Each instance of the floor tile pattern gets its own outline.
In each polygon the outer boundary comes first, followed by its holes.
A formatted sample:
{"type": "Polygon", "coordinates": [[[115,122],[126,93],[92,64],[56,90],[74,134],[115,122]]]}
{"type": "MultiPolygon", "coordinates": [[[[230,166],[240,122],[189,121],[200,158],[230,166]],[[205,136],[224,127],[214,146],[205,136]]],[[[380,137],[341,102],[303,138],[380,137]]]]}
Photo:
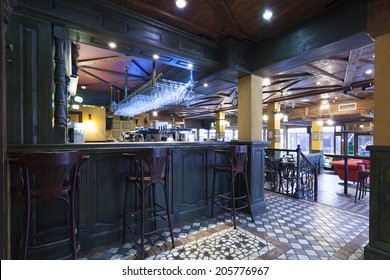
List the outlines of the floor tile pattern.
{"type": "MultiPolygon", "coordinates": [[[[298,259],[315,260],[338,259],[363,259],[363,248],[368,242],[368,217],[360,212],[355,212],[350,208],[356,205],[353,197],[335,195],[334,190],[342,192],[343,186],[335,185],[335,189],[329,188],[325,191],[334,196],[328,200],[339,201],[341,196],[344,201],[339,203],[335,207],[326,205],[321,202],[313,202],[298,200],[274,193],[266,191],[265,195],[267,206],[266,211],[254,217],[254,223],[247,215],[239,214],[237,218],[238,229],[234,230],[231,225],[231,214],[223,213],[212,219],[205,217],[174,226],[175,247],[173,250],[168,231],[164,231],[147,239],[147,247],[149,259],[278,259],[283,260],[298,259]],[[229,244],[227,249],[223,242],[229,244]],[[344,210],[343,207],[351,207],[344,210]]],[[[81,259],[135,259],[139,248],[139,240],[130,240],[125,245],[118,242],[80,253],[81,259]]],[[[366,197],[362,202],[369,203],[366,197]]]]}
{"type": "Polygon", "coordinates": [[[231,226],[227,228],[188,243],[177,247],[176,248],[148,258],[148,259],[173,260],[189,259],[218,260],[240,260],[257,259],[277,247],[276,246],[257,235],[240,227],[235,229],[231,226]]]}

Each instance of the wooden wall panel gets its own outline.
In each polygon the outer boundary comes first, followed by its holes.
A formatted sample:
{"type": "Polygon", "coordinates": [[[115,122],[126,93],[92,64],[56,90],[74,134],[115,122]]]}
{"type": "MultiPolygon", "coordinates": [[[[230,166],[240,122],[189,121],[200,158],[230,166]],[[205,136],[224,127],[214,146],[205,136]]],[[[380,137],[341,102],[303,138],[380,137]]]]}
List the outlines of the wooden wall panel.
{"type": "Polygon", "coordinates": [[[40,144],[51,143],[52,135],[52,92],[53,70],[53,58],[52,27],[50,23],[16,15],[7,33],[7,40],[11,46],[10,57],[10,62],[7,66],[8,87],[7,88],[7,125],[9,129],[8,138],[8,144],[40,144]]]}

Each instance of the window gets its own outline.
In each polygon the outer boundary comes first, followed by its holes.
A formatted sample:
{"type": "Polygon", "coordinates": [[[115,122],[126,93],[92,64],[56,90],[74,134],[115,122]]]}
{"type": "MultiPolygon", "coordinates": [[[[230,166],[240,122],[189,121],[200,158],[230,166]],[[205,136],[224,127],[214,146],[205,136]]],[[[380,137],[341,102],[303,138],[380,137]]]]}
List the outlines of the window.
{"type": "Polygon", "coordinates": [[[333,126],[326,126],[328,127],[323,127],[323,149],[325,153],[334,153],[335,149],[334,144],[334,135],[335,127],[333,126]]]}
{"type": "Polygon", "coordinates": [[[300,145],[302,153],[309,153],[310,149],[310,140],[308,132],[307,134],[307,130],[306,126],[301,128],[288,128],[287,131],[287,149],[297,149],[297,145],[300,145]]]}
{"type": "Polygon", "coordinates": [[[370,156],[369,151],[366,150],[366,147],[373,144],[373,135],[357,135],[358,139],[358,155],[363,156],[370,156]]]}

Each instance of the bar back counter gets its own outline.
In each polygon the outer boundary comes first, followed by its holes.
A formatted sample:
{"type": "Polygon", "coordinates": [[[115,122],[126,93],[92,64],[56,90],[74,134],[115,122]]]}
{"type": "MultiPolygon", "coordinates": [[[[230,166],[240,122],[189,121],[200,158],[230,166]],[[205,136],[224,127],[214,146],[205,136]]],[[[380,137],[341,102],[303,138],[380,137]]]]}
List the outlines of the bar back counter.
{"type": "MultiPolygon", "coordinates": [[[[170,149],[168,184],[169,184],[169,201],[174,225],[192,219],[203,216],[210,217],[213,166],[224,161],[223,157],[214,154],[213,150],[227,148],[233,145],[248,145],[248,177],[252,206],[254,214],[265,210],[264,189],[264,150],[268,144],[267,142],[145,142],[141,143],[95,143],[51,145],[10,145],[8,149],[8,157],[18,157],[22,152],[39,151],[53,151],[76,150],[91,157],[81,168],[78,182],[77,195],[78,235],[80,250],[90,249],[114,241],[121,240],[122,227],[123,199],[126,182],[125,177],[129,172],[131,166],[129,161],[123,157],[123,153],[134,152],[140,149],[154,147],[166,147],[170,149]]],[[[9,185],[11,196],[11,250],[12,258],[16,258],[19,246],[23,216],[23,200],[20,194],[21,184],[16,167],[9,166],[9,185]]],[[[51,213],[67,210],[63,207],[49,203],[43,204],[33,219],[35,227],[48,228],[59,221],[53,221],[51,213]]],[[[35,259],[48,259],[55,258],[58,253],[66,248],[59,247],[50,250],[38,251],[29,258],[35,259]]],[[[216,184],[228,184],[222,178],[216,184]]],[[[158,199],[163,199],[163,194],[157,194],[158,199]]]]}

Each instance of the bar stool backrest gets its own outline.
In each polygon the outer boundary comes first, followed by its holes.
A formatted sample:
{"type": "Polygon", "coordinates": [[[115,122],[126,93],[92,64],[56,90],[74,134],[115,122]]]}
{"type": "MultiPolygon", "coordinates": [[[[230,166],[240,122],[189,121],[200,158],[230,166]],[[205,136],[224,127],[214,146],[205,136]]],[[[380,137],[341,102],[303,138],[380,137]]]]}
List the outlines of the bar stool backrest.
{"type": "Polygon", "coordinates": [[[247,161],[247,145],[235,145],[237,146],[232,146],[230,149],[230,160],[232,165],[237,172],[244,172],[246,163],[247,161]]]}
{"type": "Polygon", "coordinates": [[[161,179],[167,175],[167,170],[168,166],[167,161],[169,154],[169,149],[165,148],[147,148],[145,149],[141,149],[137,154],[142,160],[145,164],[140,163],[141,173],[141,179],[146,175],[150,176],[150,180],[153,184],[161,181],[161,179]],[[147,170],[144,169],[144,164],[147,165],[147,170]]]}
{"type": "Polygon", "coordinates": [[[20,157],[18,164],[22,170],[24,190],[29,197],[31,194],[31,186],[37,186],[37,188],[34,187],[34,197],[44,200],[54,199],[60,196],[68,175],[70,174],[70,185],[71,189],[75,188],[79,166],[82,156],[78,151],[68,151],[66,152],[41,152],[23,153],[20,157]]]}

